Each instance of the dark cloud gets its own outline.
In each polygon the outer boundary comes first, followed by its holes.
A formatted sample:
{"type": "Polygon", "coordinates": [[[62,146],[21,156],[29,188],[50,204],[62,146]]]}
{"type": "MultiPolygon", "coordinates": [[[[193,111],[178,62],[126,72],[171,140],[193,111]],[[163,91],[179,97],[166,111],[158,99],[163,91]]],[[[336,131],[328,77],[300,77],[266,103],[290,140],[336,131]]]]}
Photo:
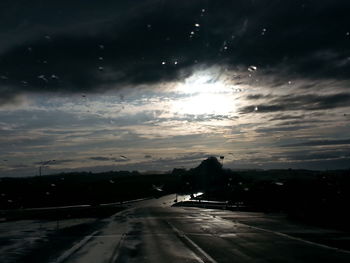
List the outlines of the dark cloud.
{"type": "Polygon", "coordinates": [[[105,157],[90,157],[89,159],[97,161],[109,161],[112,159],[105,157]]]}
{"type": "Polygon", "coordinates": [[[0,101],[3,104],[18,94],[25,92],[98,92],[107,88],[179,80],[189,75],[197,64],[207,65],[220,64],[232,68],[255,64],[262,72],[317,79],[327,77],[348,79],[350,64],[347,59],[350,55],[348,31],[350,27],[348,12],[350,5],[349,1],[283,1],[279,0],[249,1],[183,1],[179,2],[163,1],[108,1],[103,3],[96,1],[77,1],[73,3],[64,1],[33,1],[29,7],[24,1],[2,1],[1,15],[2,21],[0,31],[4,45],[0,47],[0,74],[7,78],[0,80],[0,97],[9,99],[0,101]],[[15,9],[19,14],[14,16],[15,9]]]}
{"type": "Polygon", "coordinates": [[[35,165],[46,165],[51,166],[63,164],[69,163],[75,161],[72,159],[63,159],[61,160],[42,161],[33,163],[35,165]]]}
{"type": "Polygon", "coordinates": [[[301,110],[306,111],[331,109],[339,107],[347,107],[350,102],[350,93],[336,93],[338,94],[321,95],[313,94],[297,95],[293,95],[277,96],[273,99],[265,102],[263,105],[249,106],[241,108],[240,111],[243,113],[249,113],[254,112],[258,113],[275,112],[284,111],[301,110]]]}
{"type": "Polygon", "coordinates": [[[92,157],[88,158],[91,160],[98,161],[104,161],[102,162],[106,161],[121,162],[126,162],[129,160],[122,158],[106,157],[100,156],[96,156],[98,157],[92,157]]]}
{"type": "Polygon", "coordinates": [[[336,145],[350,145],[350,139],[342,139],[338,140],[316,140],[304,142],[292,144],[284,145],[281,147],[288,147],[305,146],[319,146],[336,145]]]}

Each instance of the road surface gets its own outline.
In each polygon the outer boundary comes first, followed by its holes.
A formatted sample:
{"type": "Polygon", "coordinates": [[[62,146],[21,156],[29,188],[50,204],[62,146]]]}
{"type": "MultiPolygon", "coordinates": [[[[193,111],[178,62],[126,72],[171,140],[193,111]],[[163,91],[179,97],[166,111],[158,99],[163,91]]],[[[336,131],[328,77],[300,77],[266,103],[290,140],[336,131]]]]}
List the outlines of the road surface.
{"type": "Polygon", "coordinates": [[[335,239],[350,238],[343,233],[332,230],[324,230],[313,227],[302,226],[287,222],[281,216],[267,215],[260,213],[239,212],[189,207],[170,207],[173,202],[174,196],[167,196],[159,199],[143,201],[104,220],[104,226],[87,235],[80,236],[70,248],[60,252],[58,256],[51,262],[79,263],[100,262],[106,263],[113,262],[151,262],[155,263],[162,262],[168,263],[181,262],[272,262],[350,262],[350,252],[344,249],[337,249],[330,245],[320,241],[324,235],[335,239]]]}

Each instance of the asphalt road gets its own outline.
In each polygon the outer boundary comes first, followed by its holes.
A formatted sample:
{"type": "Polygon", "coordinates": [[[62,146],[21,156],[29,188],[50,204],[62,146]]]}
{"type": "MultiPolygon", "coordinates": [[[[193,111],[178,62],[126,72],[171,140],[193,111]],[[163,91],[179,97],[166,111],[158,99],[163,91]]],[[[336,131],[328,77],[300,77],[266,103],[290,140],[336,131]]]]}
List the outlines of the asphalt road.
{"type": "Polygon", "coordinates": [[[345,236],[335,231],[325,230],[297,225],[283,221],[284,219],[278,216],[266,215],[259,213],[237,212],[185,207],[170,207],[175,196],[168,196],[155,200],[149,200],[141,202],[107,219],[104,227],[87,236],[82,237],[72,248],[63,252],[56,262],[95,262],[163,262],[167,263],[176,262],[285,262],[350,262],[350,252],[317,242],[321,237],[333,235],[337,238],[345,236]],[[319,237],[314,240],[309,237],[319,237]]]}
{"type": "Polygon", "coordinates": [[[301,238],[307,234],[320,236],[324,235],[337,234],[329,231],[310,227],[304,227],[287,223],[277,216],[265,216],[259,213],[236,212],[205,209],[201,208],[193,208],[169,207],[174,198],[169,196],[154,200],[145,201],[110,218],[105,227],[84,238],[72,249],[63,253],[58,262],[205,262],[350,262],[350,252],[301,238]]]}

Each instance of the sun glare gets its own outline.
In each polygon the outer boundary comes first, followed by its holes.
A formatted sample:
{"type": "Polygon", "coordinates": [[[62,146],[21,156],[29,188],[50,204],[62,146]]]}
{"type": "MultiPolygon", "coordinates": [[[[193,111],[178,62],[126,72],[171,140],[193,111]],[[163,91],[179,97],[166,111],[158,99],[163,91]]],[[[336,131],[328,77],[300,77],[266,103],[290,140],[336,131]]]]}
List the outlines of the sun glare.
{"type": "Polygon", "coordinates": [[[174,112],[181,114],[202,115],[214,114],[219,115],[227,115],[234,112],[234,99],[232,93],[232,89],[219,80],[217,80],[212,76],[208,74],[194,74],[176,88],[176,90],[182,97],[173,102],[172,108],[174,112]]]}
{"type": "Polygon", "coordinates": [[[181,99],[175,102],[173,106],[174,111],[181,114],[201,115],[205,114],[209,114],[226,115],[232,112],[234,107],[232,99],[224,94],[200,94],[196,95],[192,95],[189,97],[181,99]]]}

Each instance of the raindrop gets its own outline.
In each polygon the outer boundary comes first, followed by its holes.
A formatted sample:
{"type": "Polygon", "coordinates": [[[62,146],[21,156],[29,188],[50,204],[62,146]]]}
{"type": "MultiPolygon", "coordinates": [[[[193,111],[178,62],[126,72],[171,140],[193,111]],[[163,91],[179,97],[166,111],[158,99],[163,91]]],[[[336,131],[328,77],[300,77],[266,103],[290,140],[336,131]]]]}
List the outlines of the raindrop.
{"type": "Polygon", "coordinates": [[[200,24],[196,23],[195,26],[196,27],[200,27],[200,24]]]}
{"type": "Polygon", "coordinates": [[[99,47],[100,49],[104,49],[105,48],[104,45],[100,44],[99,47]]]}
{"type": "Polygon", "coordinates": [[[99,66],[98,69],[99,71],[103,71],[105,69],[101,66],[99,66]]]}
{"type": "Polygon", "coordinates": [[[50,195],[50,192],[46,192],[46,195],[50,195]]]}
{"type": "Polygon", "coordinates": [[[175,61],[174,64],[177,65],[178,63],[178,61],[175,61]]]}
{"type": "Polygon", "coordinates": [[[8,203],[12,203],[13,202],[10,198],[8,201],[7,199],[8,203]]]}
{"type": "Polygon", "coordinates": [[[195,35],[193,34],[196,32],[192,31],[190,33],[191,35],[195,35]]]}
{"type": "Polygon", "coordinates": [[[162,65],[165,65],[167,63],[164,61],[162,61],[162,65]]]}
{"type": "Polygon", "coordinates": [[[350,36],[350,32],[346,32],[346,36],[350,36]]]}
{"type": "Polygon", "coordinates": [[[151,24],[147,24],[147,28],[150,29],[152,28],[152,25],[151,24]]]}
{"type": "Polygon", "coordinates": [[[252,65],[248,67],[248,71],[252,72],[257,70],[257,67],[253,65],[252,65]]]}
{"type": "Polygon", "coordinates": [[[201,12],[203,13],[207,10],[204,9],[202,9],[201,12]]]}
{"type": "Polygon", "coordinates": [[[0,78],[4,80],[7,80],[9,78],[7,76],[3,75],[1,75],[0,78]]]}
{"type": "Polygon", "coordinates": [[[258,111],[258,106],[255,106],[254,111],[258,111]]]}
{"type": "Polygon", "coordinates": [[[53,182],[51,185],[51,187],[55,187],[56,186],[53,182]]]}
{"type": "Polygon", "coordinates": [[[48,81],[45,76],[46,75],[40,75],[39,74],[38,79],[42,79],[43,81],[48,82],[48,81]]]}
{"type": "Polygon", "coordinates": [[[51,40],[51,38],[48,34],[47,36],[46,34],[45,39],[50,40],[51,40]]]}
{"type": "Polygon", "coordinates": [[[229,48],[226,46],[224,46],[224,50],[227,50],[229,48]]]}
{"type": "Polygon", "coordinates": [[[32,47],[28,47],[27,49],[30,53],[32,51],[32,47]]]}
{"type": "Polygon", "coordinates": [[[45,59],[43,62],[43,64],[47,64],[48,63],[45,59]]]}
{"type": "Polygon", "coordinates": [[[102,57],[97,58],[101,61],[105,59],[102,57]]]}
{"type": "Polygon", "coordinates": [[[59,77],[57,75],[53,74],[51,76],[52,79],[59,79],[59,77]]]}
{"type": "Polygon", "coordinates": [[[288,84],[291,85],[292,83],[292,81],[288,81],[288,84]]]}
{"type": "Polygon", "coordinates": [[[109,180],[110,183],[113,184],[114,184],[114,181],[113,180],[109,180]]]}
{"type": "Polygon", "coordinates": [[[24,85],[27,85],[29,83],[26,81],[22,81],[20,82],[24,85]]]}

